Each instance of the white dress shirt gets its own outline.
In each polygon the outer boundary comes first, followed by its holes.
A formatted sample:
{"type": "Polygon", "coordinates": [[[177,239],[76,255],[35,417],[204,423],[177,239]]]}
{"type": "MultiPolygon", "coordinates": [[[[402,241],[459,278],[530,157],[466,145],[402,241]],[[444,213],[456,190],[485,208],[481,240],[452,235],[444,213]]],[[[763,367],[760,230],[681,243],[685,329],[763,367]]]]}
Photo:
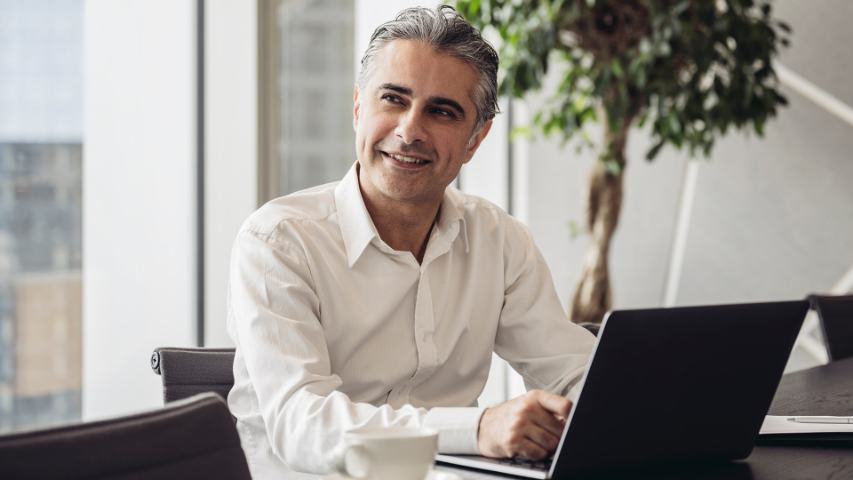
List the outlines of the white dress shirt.
{"type": "Polygon", "coordinates": [[[477,432],[481,411],[476,402],[488,378],[493,350],[523,376],[527,386],[566,394],[582,374],[595,338],[584,329],[569,322],[558,300],[549,271],[526,228],[493,204],[448,187],[420,265],[409,251],[395,251],[380,238],[365,207],[358,184],[357,169],[354,165],[342,180],[272,200],[250,216],[242,226],[232,252],[228,308],[228,330],[237,347],[234,368],[235,383],[228,398],[254,478],[278,478],[292,471],[326,473],[344,430],[361,426],[426,426],[439,430],[439,451],[446,453],[478,453],[477,432]]]}

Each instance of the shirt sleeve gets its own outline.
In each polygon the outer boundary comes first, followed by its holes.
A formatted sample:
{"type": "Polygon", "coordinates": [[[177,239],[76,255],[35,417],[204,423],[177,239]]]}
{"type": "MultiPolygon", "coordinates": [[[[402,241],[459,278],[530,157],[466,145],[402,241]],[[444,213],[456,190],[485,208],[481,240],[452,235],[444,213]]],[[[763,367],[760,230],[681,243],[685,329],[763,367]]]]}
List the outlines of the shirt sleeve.
{"type": "Polygon", "coordinates": [[[496,337],[495,351],[513,367],[523,378],[528,389],[538,388],[568,396],[574,400],[577,394],[577,385],[586,367],[596,337],[584,328],[571,322],[562,307],[554,287],[550,271],[526,227],[510,217],[505,233],[504,253],[505,283],[505,295],[496,337]]]}
{"type": "Polygon", "coordinates": [[[341,434],[346,430],[363,426],[422,426],[436,429],[439,433],[439,450],[445,453],[477,453],[476,436],[482,410],[477,408],[435,408],[428,410],[408,405],[395,409],[388,405],[355,402],[338,390],[343,380],[331,370],[328,348],[320,318],[320,305],[305,255],[299,246],[264,234],[243,230],[237,237],[232,254],[229,293],[230,302],[229,327],[237,347],[237,356],[244,362],[273,453],[292,469],[315,473],[328,473],[332,465],[332,457],[340,446],[341,434]]]}

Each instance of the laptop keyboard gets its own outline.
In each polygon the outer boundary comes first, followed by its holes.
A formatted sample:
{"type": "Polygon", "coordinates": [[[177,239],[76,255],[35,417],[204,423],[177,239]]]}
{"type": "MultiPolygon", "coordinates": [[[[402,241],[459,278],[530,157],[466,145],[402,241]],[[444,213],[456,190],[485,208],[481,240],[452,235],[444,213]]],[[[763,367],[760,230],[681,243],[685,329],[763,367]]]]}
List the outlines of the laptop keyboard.
{"type": "Polygon", "coordinates": [[[497,461],[502,464],[532,469],[542,471],[549,471],[552,459],[540,460],[535,460],[520,458],[509,458],[507,459],[498,459],[497,461]]]}

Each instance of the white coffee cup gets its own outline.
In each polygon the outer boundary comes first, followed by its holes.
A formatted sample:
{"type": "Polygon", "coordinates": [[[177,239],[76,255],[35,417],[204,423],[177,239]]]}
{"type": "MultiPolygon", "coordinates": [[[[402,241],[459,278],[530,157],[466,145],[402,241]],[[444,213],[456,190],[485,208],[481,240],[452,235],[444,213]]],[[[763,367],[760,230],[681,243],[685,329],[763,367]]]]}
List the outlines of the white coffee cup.
{"type": "Polygon", "coordinates": [[[432,467],[437,450],[438,432],[429,428],[406,427],[363,427],[346,431],[343,435],[343,447],[339,453],[336,468],[339,473],[358,479],[383,480],[424,480],[432,467]]]}

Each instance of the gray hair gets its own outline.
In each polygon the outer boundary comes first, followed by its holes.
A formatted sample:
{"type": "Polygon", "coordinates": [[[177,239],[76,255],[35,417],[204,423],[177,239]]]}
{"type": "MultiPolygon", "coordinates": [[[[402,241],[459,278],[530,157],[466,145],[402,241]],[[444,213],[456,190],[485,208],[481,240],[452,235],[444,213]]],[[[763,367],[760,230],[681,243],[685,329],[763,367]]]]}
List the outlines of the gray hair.
{"type": "Polygon", "coordinates": [[[497,82],[498,56],[494,48],[481,36],[480,32],[469,23],[451,6],[443,5],[433,9],[419,7],[406,9],[400,12],[394,20],[382,24],[374,31],[367,48],[361,60],[361,68],[358,78],[359,88],[364,88],[372,72],[372,62],[378,52],[393,40],[419,40],[433,47],[436,51],[450,55],[461,60],[474,68],[478,75],[479,81],[473,93],[477,112],[477,120],[474,131],[479,132],[486,122],[494,117],[499,110],[497,103],[497,82]]]}

